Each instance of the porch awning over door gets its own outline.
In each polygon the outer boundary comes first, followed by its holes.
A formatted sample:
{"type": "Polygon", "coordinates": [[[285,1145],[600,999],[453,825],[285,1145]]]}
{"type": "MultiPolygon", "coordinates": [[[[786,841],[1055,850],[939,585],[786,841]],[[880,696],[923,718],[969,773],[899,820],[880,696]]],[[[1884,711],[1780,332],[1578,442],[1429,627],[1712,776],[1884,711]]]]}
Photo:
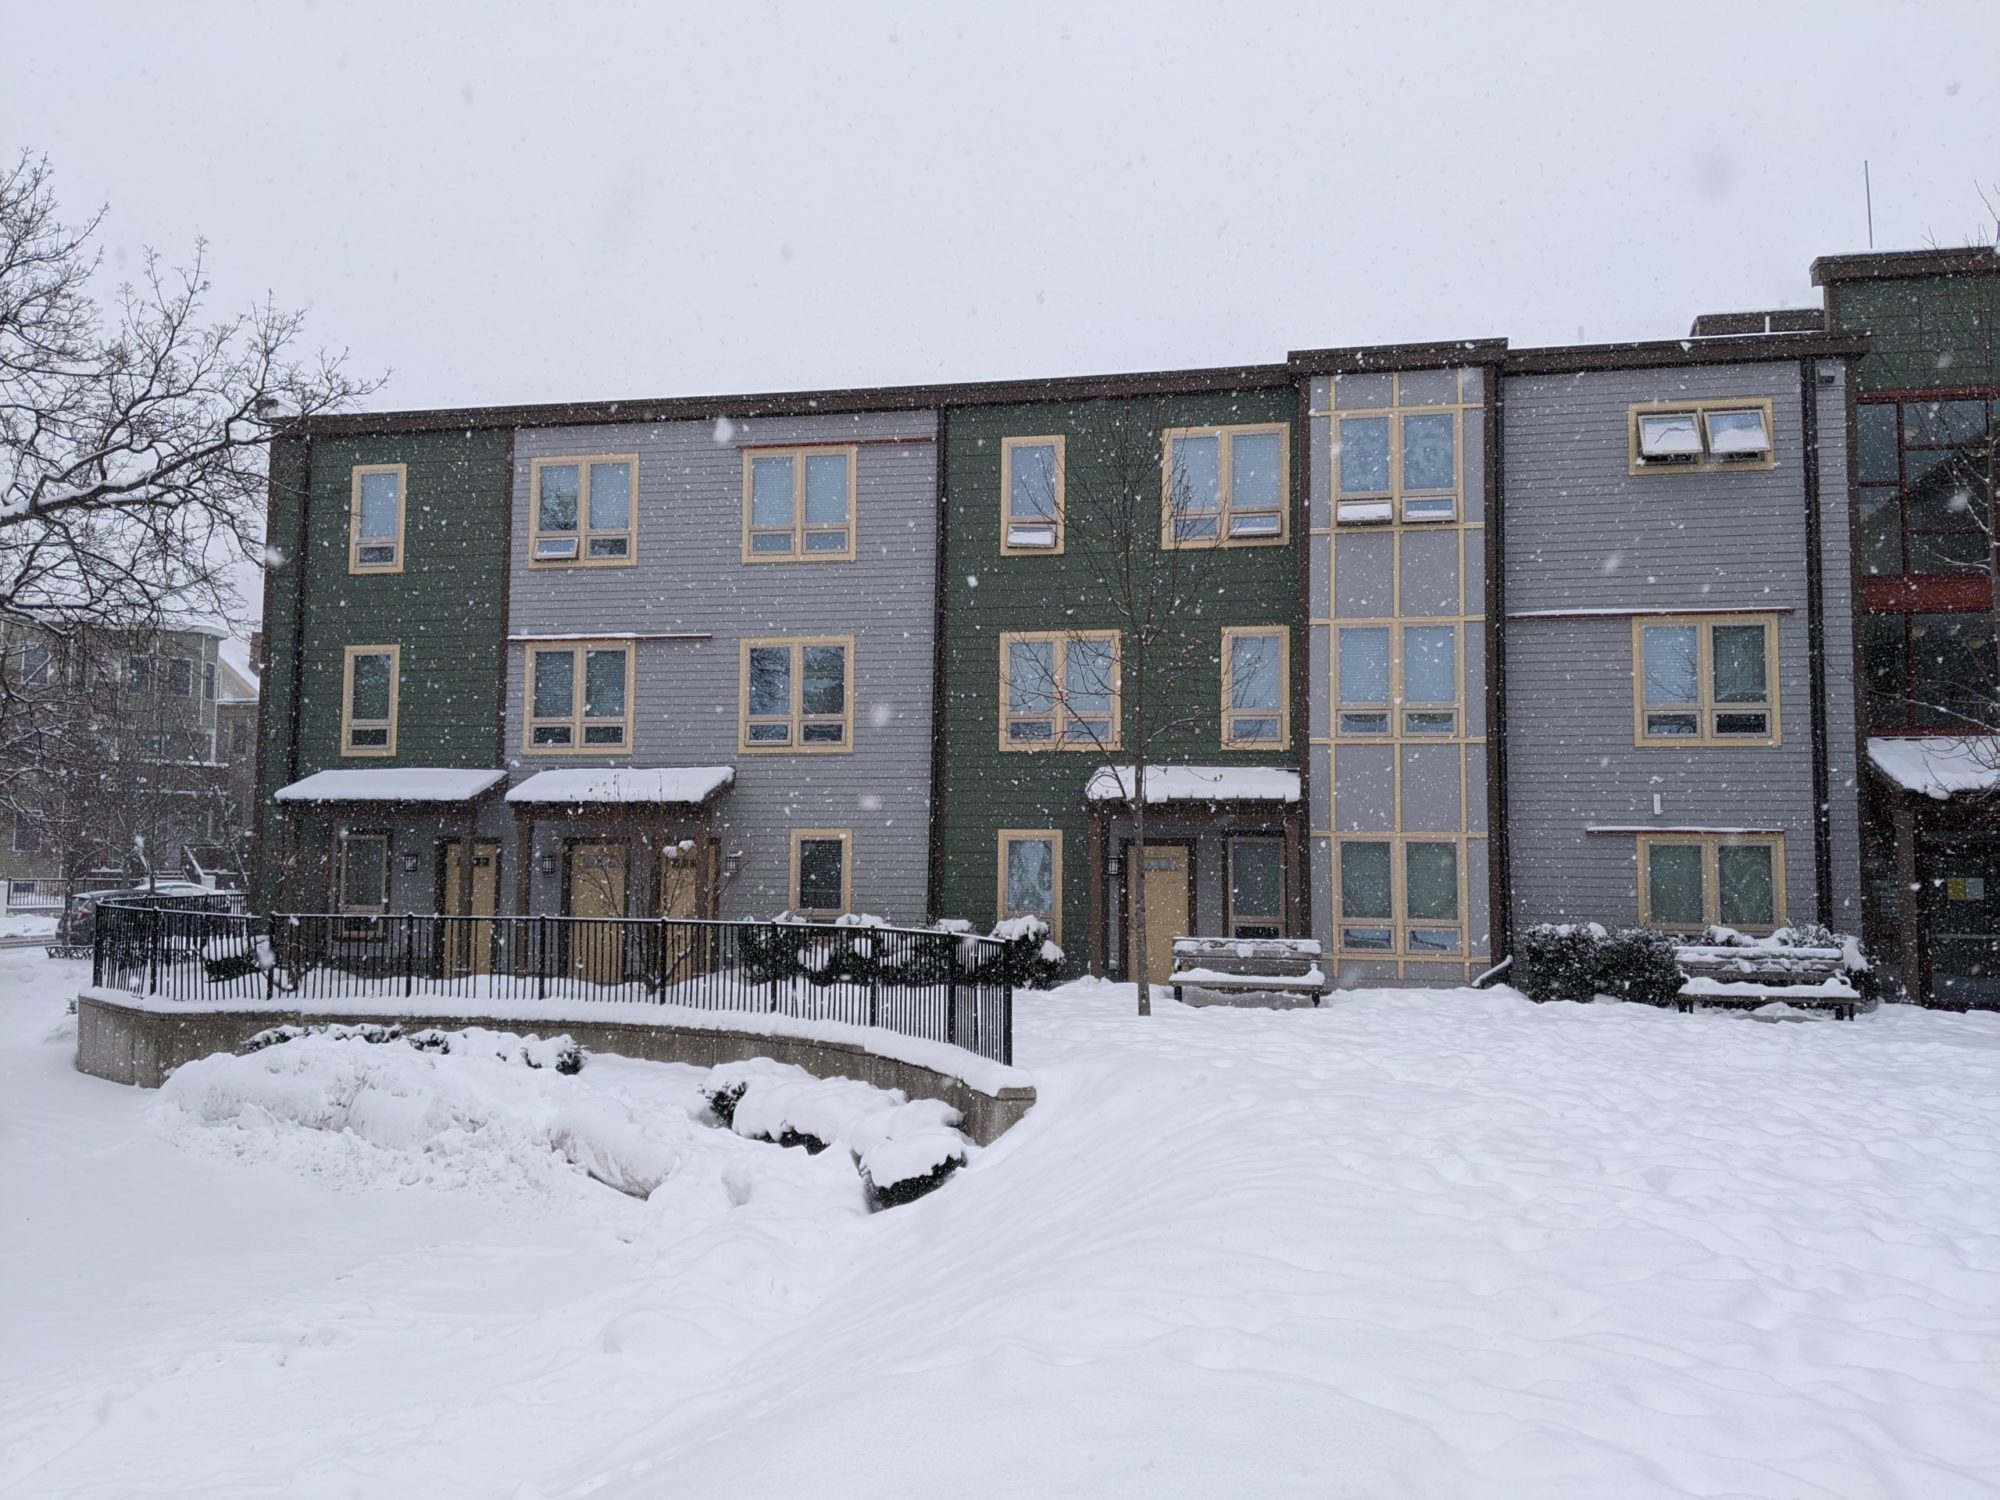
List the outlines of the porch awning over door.
{"type": "Polygon", "coordinates": [[[281,788],[273,796],[280,803],[380,803],[453,805],[470,802],[486,794],[505,779],[504,771],[452,768],[400,767],[392,768],[340,769],[322,771],[281,788]]]}
{"type": "Polygon", "coordinates": [[[507,803],[521,809],[539,806],[584,807],[594,805],[616,806],[645,805],[697,808],[706,805],[734,783],[733,766],[702,767],[619,767],[567,768],[540,772],[507,792],[507,803]]]}
{"type": "MultiPolygon", "coordinates": [[[[1171,803],[1246,803],[1291,804],[1300,801],[1300,777],[1297,771],[1281,767],[1239,766],[1151,765],[1146,768],[1146,800],[1149,806],[1171,803]]],[[[1137,781],[1134,765],[1100,766],[1092,774],[1086,786],[1086,799],[1093,804],[1132,802],[1137,781]]]]}

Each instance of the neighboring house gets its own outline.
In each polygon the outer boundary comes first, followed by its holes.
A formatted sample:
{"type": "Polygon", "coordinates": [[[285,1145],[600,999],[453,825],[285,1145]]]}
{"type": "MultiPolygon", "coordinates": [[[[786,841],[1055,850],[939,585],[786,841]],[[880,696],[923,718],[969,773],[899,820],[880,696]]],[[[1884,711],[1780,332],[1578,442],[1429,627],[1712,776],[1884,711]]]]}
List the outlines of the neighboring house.
{"type": "Polygon", "coordinates": [[[938,862],[937,911],[981,922],[1027,914],[1047,919],[1075,965],[1120,975],[1131,972],[1131,912],[1143,864],[1153,978],[1165,979],[1175,933],[1297,934],[1302,928],[1300,757],[1305,735],[1293,714],[1299,537],[1295,517],[1295,396],[1285,366],[1045,383],[1046,401],[946,409],[947,559],[942,571],[941,762],[934,840],[938,862]],[[1185,592],[1169,615],[1180,635],[1156,647],[1155,659],[1187,677],[1153,718],[1171,725],[1153,748],[1146,850],[1132,851],[1133,613],[1118,597],[1126,585],[1185,592]],[[1125,514],[1145,557],[1122,579],[1101,568],[1109,530],[1125,514]],[[1137,514],[1119,509],[1123,490],[1139,491],[1137,514]]]}
{"type": "Polygon", "coordinates": [[[269,546],[286,561],[266,573],[257,901],[294,910],[336,910],[348,902],[375,910],[438,910],[443,894],[438,828],[492,838],[506,823],[498,809],[483,807],[466,777],[392,778],[379,774],[399,767],[484,772],[489,783],[500,763],[510,494],[509,433],[494,427],[393,424],[347,419],[280,442],[273,452],[269,546]]]}
{"type": "MultiPolygon", "coordinates": [[[[348,912],[423,909],[685,916],[872,913],[910,923],[925,916],[936,556],[936,415],[918,405],[877,412],[810,397],[719,406],[700,402],[334,420],[304,441],[311,477],[306,570],[274,573],[265,776],[274,811],[265,829],[266,898],[348,912]]],[[[274,538],[298,535],[293,491],[274,484],[274,538]]]]}
{"type": "Polygon", "coordinates": [[[1856,364],[1854,568],[1867,770],[1860,790],[1868,893],[1867,943],[1910,995],[1991,1006],[2000,1002],[2000,663],[1996,663],[1993,506],[1996,489],[1996,431],[2000,431],[2000,253],[1982,248],[1840,256],[1815,261],[1812,281],[1824,288],[1829,326],[1867,332],[1870,351],[1856,364]]]}
{"type": "Polygon", "coordinates": [[[187,876],[195,850],[213,842],[228,822],[216,733],[222,632],[200,628],[121,630],[46,619],[9,622],[0,638],[0,813],[7,825],[0,866],[10,909],[58,907],[78,882],[187,876]]]}
{"type": "Polygon", "coordinates": [[[1804,332],[1710,337],[1649,344],[1510,351],[1502,389],[1505,787],[1501,816],[1515,924],[1590,920],[1697,934],[1713,923],[1756,934],[1811,920],[1852,932],[1861,920],[1846,495],[1851,362],[1866,346],[1850,335],[1804,332]]]}
{"type": "Polygon", "coordinates": [[[721,917],[1045,918],[1078,970],[1164,975],[1172,935],[1316,936],[1342,984],[1465,984],[1489,971],[1533,922],[1865,929],[1918,994],[2000,1001],[1985,886],[2000,876],[1984,762],[2000,769],[1991,585],[1996,257],[1984,250],[1819,261],[1828,308],[1703,316],[1685,341],[1517,350],[1500,340],[1304,351],[1269,366],[983,384],[314,418],[275,450],[259,771],[259,901],[295,909],[721,917]],[[1147,848],[1134,849],[1135,743],[1160,719],[1141,684],[1164,652],[1178,696],[1148,754],[1147,848]],[[1123,597],[1153,579],[1176,603],[1164,641],[1142,649],[1123,597]],[[1937,736],[1944,769],[1912,770],[1908,746],[1937,736]],[[1143,900],[1152,952],[1134,961],[1131,918],[1143,900]],[[1101,544],[1124,523],[1130,542],[1107,567],[1101,544]]]}

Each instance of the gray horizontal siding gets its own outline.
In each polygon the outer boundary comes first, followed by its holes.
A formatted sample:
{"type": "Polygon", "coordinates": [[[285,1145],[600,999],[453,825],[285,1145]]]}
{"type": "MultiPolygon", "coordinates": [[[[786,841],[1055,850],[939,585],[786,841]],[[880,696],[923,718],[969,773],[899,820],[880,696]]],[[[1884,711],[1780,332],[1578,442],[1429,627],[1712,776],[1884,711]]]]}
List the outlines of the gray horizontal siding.
{"type": "MultiPolygon", "coordinates": [[[[1799,366],[1782,363],[1515,378],[1507,383],[1505,449],[1509,774],[1511,881],[1515,922],[1585,919],[1627,924],[1638,920],[1635,836],[1586,833],[1592,825],[1772,827],[1785,833],[1788,916],[1811,920],[1815,903],[1806,554],[1799,366]],[[1780,745],[1766,748],[1635,747],[1630,616],[1521,619],[1523,611],[1593,609],[1778,611],[1780,745]],[[1714,474],[1628,474],[1627,411],[1635,401],[1766,396],[1773,404],[1776,463],[1772,470],[1714,474]]],[[[1845,526],[1825,537],[1829,557],[1845,546],[1845,526]]]]}
{"type": "Polygon", "coordinates": [[[514,781],[544,769],[603,763],[649,766],[731,764],[737,781],[719,804],[717,830],[726,864],[720,899],[724,917],[767,915],[787,906],[791,829],[852,829],[854,907],[906,923],[926,916],[937,510],[935,415],[918,412],[743,421],[726,432],[709,422],[521,431],[515,449],[510,629],[515,635],[608,632],[708,632],[709,641],[637,641],[634,752],[614,759],[521,754],[525,646],[509,646],[506,746],[514,781]],[[860,442],[855,503],[857,558],[851,562],[745,565],[741,559],[743,445],[860,442]],[[795,635],[854,635],[854,751],[843,755],[744,755],[737,751],[740,643],[744,638],[795,635]],[[533,569],[527,567],[529,463],[536,457],[607,452],[639,453],[637,565],[629,568],[533,569]]]}

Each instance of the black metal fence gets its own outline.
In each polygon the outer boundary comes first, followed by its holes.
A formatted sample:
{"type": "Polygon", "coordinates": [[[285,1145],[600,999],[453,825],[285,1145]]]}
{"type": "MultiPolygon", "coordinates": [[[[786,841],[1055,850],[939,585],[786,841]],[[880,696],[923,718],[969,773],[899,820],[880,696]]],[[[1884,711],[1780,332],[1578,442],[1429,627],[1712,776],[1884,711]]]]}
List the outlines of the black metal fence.
{"type": "Polygon", "coordinates": [[[672,919],[425,915],[249,914],[106,906],[100,907],[95,928],[92,983],[137,994],[206,1002],[282,1000],[306,1009],[318,1000],[364,1000],[421,1011],[420,996],[509,1001],[634,1001],[848,1022],[956,1045],[995,1061],[1011,1063],[1012,963],[1006,943],[939,930],[848,925],[672,919]]]}

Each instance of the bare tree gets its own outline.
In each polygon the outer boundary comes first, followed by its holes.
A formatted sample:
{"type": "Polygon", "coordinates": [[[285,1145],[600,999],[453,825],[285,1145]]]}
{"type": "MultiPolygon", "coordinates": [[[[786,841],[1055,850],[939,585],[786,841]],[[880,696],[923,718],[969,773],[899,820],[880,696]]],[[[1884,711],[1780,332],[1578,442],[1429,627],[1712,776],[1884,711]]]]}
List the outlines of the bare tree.
{"type": "Polygon", "coordinates": [[[230,573],[243,558],[257,559],[269,441],[281,423],[348,405],[380,384],[348,376],[343,355],[299,352],[303,316],[266,302],[239,316],[205,322],[205,246],[198,242],[190,265],[171,270],[149,249],[138,286],[122,286],[108,315],[90,294],[101,256],[91,246],[104,212],[72,225],[60,219],[48,162],[25,154],[0,170],[0,616],[143,628],[191,617],[229,617],[238,605],[230,573]]]}
{"type": "MultiPolygon", "coordinates": [[[[1025,707],[1048,712],[1050,740],[1092,744],[1114,769],[1129,755],[1133,771],[1122,798],[1131,808],[1133,834],[1126,858],[1142,860],[1147,836],[1150,768],[1174,736],[1214,717],[1218,657],[1200,622],[1216,593],[1220,510],[1182,462],[1164,460],[1156,414],[1136,409],[1113,416],[1087,439],[1067,444],[1065,473],[1048,473],[1040,511],[1060,526],[1064,549],[1076,559],[1096,591],[1083,611],[1071,606],[1052,650],[1039,643],[1017,643],[1005,665],[1011,713],[1025,707]],[[1104,619],[1118,636],[1115,653],[1104,648],[1104,619]]],[[[1151,986],[1144,968],[1148,939],[1142,867],[1131,880],[1132,968],[1137,983],[1139,1015],[1151,1014],[1151,986]]]]}

